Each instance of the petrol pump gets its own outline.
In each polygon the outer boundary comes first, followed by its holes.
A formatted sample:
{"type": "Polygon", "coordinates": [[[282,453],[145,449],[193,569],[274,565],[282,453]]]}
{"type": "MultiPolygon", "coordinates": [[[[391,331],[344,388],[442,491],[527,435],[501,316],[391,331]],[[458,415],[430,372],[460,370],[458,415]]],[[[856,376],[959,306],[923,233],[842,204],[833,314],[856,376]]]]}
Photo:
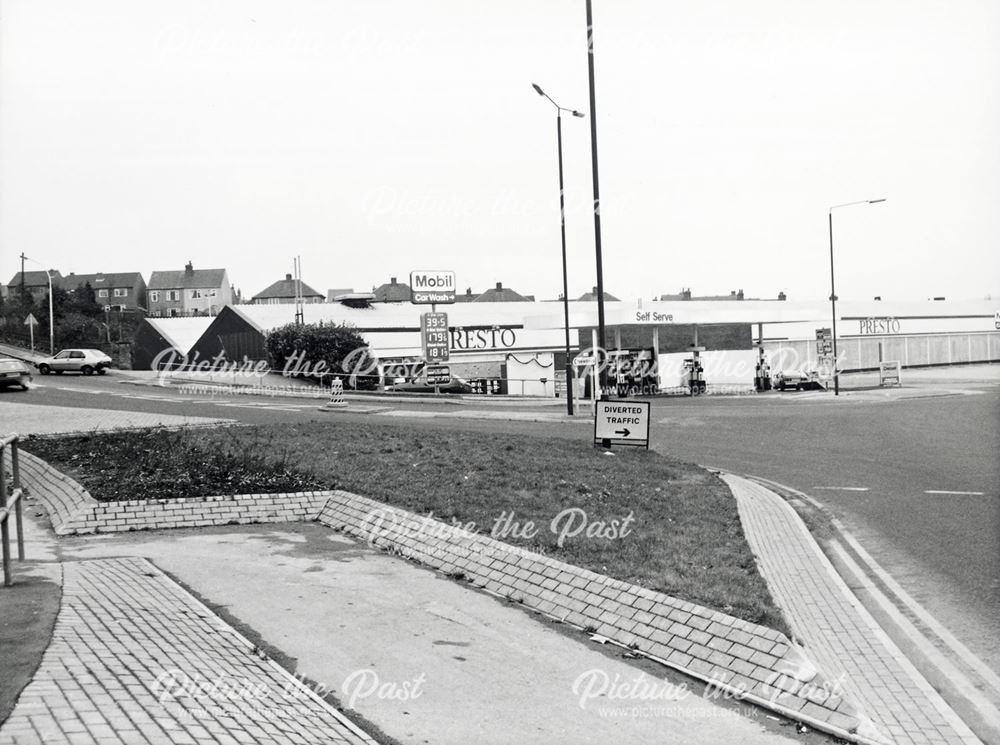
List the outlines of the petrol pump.
{"type": "Polygon", "coordinates": [[[758,358],[755,369],[754,385],[755,389],[759,392],[770,390],[772,386],[771,379],[771,371],[767,356],[763,346],[757,346],[758,358]]]}
{"type": "Polygon", "coordinates": [[[705,351],[705,347],[692,347],[690,350],[692,354],[691,358],[686,358],[683,362],[683,369],[681,385],[687,386],[691,395],[698,395],[706,392],[706,382],[704,378],[704,371],[699,353],[705,351]]]}

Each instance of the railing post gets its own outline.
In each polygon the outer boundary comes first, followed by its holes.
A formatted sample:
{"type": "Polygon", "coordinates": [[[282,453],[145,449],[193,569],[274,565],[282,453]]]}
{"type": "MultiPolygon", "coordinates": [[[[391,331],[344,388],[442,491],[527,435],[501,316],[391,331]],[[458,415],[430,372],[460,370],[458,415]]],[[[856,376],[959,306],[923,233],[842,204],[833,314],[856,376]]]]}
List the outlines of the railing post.
{"type": "MultiPolygon", "coordinates": [[[[7,517],[5,514],[0,520],[0,544],[2,544],[2,558],[4,581],[4,586],[10,586],[13,582],[10,563],[9,530],[7,517]]],[[[7,444],[3,442],[0,446],[0,511],[5,511],[7,504],[7,483],[3,457],[6,450],[7,444]]]]}
{"type": "Polygon", "coordinates": [[[21,488],[19,461],[19,441],[15,439],[11,445],[12,474],[13,482],[13,488],[19,495],[15,505],[16,527],[18,546],[18,558],[20,562],[25,560],[24,534],[22,510],[22,504],[24,497],[21,488]]]}

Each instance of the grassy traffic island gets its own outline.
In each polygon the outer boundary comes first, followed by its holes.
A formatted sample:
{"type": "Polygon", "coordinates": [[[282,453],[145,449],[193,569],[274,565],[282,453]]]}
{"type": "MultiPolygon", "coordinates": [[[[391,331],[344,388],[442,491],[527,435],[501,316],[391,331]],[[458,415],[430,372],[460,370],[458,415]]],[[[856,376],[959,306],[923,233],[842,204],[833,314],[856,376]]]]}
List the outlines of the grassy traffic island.
{"type": "Polygon", "coordinates": [[[97,501],[169,498],[342,489],[473,530],[553,558],[715,609],[787,633],[787,627],[764,582],[742,531],[735,500],[722,480],[700,468],[646,450],[620,449],[612,454],[543,437],[428,431],[396,426],[316,422],[298,425],[273,425],[209,429],[120,431],[56,438],[27,438],[23,448],[79,481],[97,501]]]}

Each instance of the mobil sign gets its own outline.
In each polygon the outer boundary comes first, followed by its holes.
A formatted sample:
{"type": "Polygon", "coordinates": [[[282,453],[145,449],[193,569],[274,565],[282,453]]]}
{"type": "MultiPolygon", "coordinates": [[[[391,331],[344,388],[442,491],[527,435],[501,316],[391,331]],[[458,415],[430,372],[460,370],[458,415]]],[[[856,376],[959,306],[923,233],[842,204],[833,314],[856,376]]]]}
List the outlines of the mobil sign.
{"type": "Polygon", "coordinates": [[[456,284],[455,273],[451,271],[424,270],[420,271],[411,271],[410,276],[411,302],[416,304],[455,303],[456,294],[456,284]]]}

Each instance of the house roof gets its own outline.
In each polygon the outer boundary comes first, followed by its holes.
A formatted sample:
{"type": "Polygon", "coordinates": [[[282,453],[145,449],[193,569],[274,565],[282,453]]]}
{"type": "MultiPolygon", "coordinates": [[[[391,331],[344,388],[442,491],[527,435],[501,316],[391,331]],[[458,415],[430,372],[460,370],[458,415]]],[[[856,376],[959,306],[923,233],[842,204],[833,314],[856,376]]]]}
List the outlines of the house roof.
{"type": "Polygon", "coordinates": [[[473,302],[533,302],[534,296],[523,296],[509,288],[504,288],[500,282],[497,282],[495,287],[480,294],[473,302]]]}
{"type": "Polygon", "coordinates": [[[226,269],[213,269],[189,270],[185,269],[177,271],[153,271],[147,289],[154,290],[183,289],[203,289],[220,288],[224,286],[226,279],[226,269]]]}
{"type": "MultiPolygon", "coordinates": [[[[593,287],[591,292],[586,293],[577,299],[579,301],[588,301],[592,302],[597,300],[598,296],[597,288],[593,287]]],[[[618,302],[621,300],[605,291],[603,297],[605,301],[618,302]]]]}
{"type": "Polygon", "coordinates": [[[474,294],[471,289],[472,288],[467,288],[464,294],[456,294],[455,302],[459,303],[462,302],[472,302],[476,300],[479,294],[474,294]]]}
{"type": "MultiPolygon", "coordinates": [[[[259,293],[254,295],[252,299],[286,298],[294,298],[296,295],[296,288],[297,280],[293,279],[291,274],[286,274],[284,279],[277,281],[259,293]]],[[[301,283],[302,297],[318,297],[322,299],[324,296],[303,282],[301,283]]]]}
{"type": "Polygon", "coordinates": [[[373,302],[409,302],[411,299],[411,293],[409,285],[402,283],[398,283],[396,278],[392,277],[390,282],[373,289],[374,298],[373,302]]]}
{"type": "MultiPolygon", "coordinates": [[[[26,287],[48,286],[48,281],[46,272],[42,270],[24,272],[24,283],[26,287]]],[[[50,270],[52,275],[52,282],[54,286],[61,286],[62,276],[59,271],[50,270]]],[[[13,288],[19,287],[21,283],[21,272],[17,272],[7,286],[13,288]]]]}
{"type": "Polygon", "coordinates": [[[62,285],[68,290],[74,290],[79,286],[89,283],[94,290],[109,287],[132,287],[144,281],[140,272],[121,272],[123,273],[69,274],[62,278],[62,285]]]}

